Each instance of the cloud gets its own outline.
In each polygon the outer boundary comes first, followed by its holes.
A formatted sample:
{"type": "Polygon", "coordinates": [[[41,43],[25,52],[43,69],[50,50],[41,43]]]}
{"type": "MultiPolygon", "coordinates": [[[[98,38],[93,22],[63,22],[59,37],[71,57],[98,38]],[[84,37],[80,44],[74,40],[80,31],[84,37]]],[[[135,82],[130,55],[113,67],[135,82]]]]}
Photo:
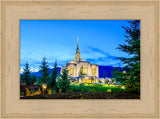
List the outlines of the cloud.
{"type": "Polygon", "coordinates": [[[117,56],[113,56],[106,52],[105,52],[102,50],[98,48],[92,47],[90,45],[89,49],[90,49],[94,52],[96,52],[104,55],[109,58],[114,60],[117,59],[117,56]]]}
{"type": "Polygon", "coordinates": [[[94,64],[104,65],[117,66],[122,66],[123,64],[119,61],[121,60],[117,59],[117,56],[110,55],[110,54],[98,48],[97,48],[90,46],[89,45],[88,49],[86,49],[82,52],[84,53],[83,55],[85,56],[84,59],[85,60],[90,62],[94,64]]]}
{"type": "MultiPolygon", "coordinates": [[[[123,64],[119,61],[121,60],[117,59],[117,56],[114,56],[106,52],[99,48],[89,46],[88,48],[84,49],[83,49],[79,52],[81,52],[81,57],[84,61],[88,61],[94,64],[103,65],[118,66],[122,66],[123,64]]],[[[73,60],[75,55],[73,52],[60,52],[55,54],[53,55],[55,56],[48,55],[50,56],[46,56],[46,58],[50,68],[53,68],[54,62],[57,61],[58,65],[59,66],[61,67],[67,65],[65,64],[73,60]]],[[[41,57],[35,57],[32,56],[28,57],[21,57],[20,64],[21,72],[26,62],[28,61],[28,62],[30,66],[32,71],[37,71],[39,68],[41,64],[43,56],[41,57]]]]}

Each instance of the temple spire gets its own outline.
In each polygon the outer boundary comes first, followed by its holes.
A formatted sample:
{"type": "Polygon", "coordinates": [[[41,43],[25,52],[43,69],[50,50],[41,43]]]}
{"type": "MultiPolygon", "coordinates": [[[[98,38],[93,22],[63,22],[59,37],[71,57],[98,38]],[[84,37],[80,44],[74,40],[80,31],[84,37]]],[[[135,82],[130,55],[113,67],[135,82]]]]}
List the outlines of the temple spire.
{"type": "Polygon", "coordinates": [[[82,59],[80,57],[79,47],[78,44],[78,35],[77,37],[77,47],[75,57],[75,61],[81,61],[82,59]]]}
{"type": "Polygon", "coordinates": [[[79,49],[78,42],[78,35],[77,38],[77,45],[76,54],[79,53],[79,49]]]}

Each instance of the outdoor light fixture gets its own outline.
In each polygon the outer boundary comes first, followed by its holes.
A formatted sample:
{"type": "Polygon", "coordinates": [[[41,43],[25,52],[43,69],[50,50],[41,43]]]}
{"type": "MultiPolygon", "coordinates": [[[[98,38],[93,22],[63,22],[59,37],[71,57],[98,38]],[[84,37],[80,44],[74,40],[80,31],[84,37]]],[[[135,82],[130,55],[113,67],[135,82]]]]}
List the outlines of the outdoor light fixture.
{"type": "Polygon", "coordinates": [[[125,86],[121,86],[122,91],[126,90],[125,89],[125,86]]]}
{"type": "Polygon", "coordinates": [[[46,92],[47,84],[42,84],[43,92],[43,94],[46,92]]]}
{"type": "Polygon", "coordinates": [[[47,88],[47,85],[46,84],[42,84],[42,88],[45,89],[47,88]]]}
{"type": "Polygon", "coordinates": [[[123,71],[123,73],[126,73],[126,71],[123,71]]]}

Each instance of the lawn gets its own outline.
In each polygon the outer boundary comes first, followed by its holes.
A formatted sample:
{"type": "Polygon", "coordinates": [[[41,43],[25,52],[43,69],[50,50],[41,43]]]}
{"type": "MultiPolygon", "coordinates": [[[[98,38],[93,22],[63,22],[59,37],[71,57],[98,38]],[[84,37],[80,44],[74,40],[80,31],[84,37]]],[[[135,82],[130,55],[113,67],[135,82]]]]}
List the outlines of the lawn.
{"type": "Polygon", "coordinates": [[[70,84],[70,89],[65,92],[61,92],[59,89],[59,92],[52,92],[52,90],[51,89],[47,89],[47,93],[43,95],[40,89],[40,88],[36,91],[30,90],[32,91],[27,90],[26,94],[26,96],[24,92],[20,92],[24,94],[22,96],[21,94],[21,99],[138,99],[140,98],[139,95],[135,94],[129,93],[126,92],[126,89],[123,91],[121,87],[121,85],[106,84],[84,83],[74,83],[70,84]]]}
{"type": "Polygon", "coordinates": [[[70,91],[76,92],[74,91],[78,92],[79,91],[82,92],[122,92],[121,86],[120,85],[116,85],[102,84],[90,84],[84,83],[86,84],[82,84],[74,83],[76,84],[71,84],[70,87],[70,91]]]}

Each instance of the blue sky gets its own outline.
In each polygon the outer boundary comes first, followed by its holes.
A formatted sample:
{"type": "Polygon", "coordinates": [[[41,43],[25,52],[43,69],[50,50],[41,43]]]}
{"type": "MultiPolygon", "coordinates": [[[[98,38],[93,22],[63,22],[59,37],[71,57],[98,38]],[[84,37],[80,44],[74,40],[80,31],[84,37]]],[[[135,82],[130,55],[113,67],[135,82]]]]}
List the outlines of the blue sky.
{"type": "Polygon", "coordinates": [[[94,64],[113,66],[124,66],[116,57],[127,57],[129,56],[125,53],[116,49],[119,44],[123,44],[125,39],[124,34],[125,36],[125,30],[121,27],[129,25],[127,20],[21,20],[20,23],[20,63],[21,69],[28,60],[30,66],[34,69],[38,69],[44,56],[46,57],[50,67],[52,67],[56,59],[59,66],[64,66],[68,62],[74,59],[76,50],[77,42],[77,35],[79,38],[79,47],[82,60],[89,61],[94,64]]]}

